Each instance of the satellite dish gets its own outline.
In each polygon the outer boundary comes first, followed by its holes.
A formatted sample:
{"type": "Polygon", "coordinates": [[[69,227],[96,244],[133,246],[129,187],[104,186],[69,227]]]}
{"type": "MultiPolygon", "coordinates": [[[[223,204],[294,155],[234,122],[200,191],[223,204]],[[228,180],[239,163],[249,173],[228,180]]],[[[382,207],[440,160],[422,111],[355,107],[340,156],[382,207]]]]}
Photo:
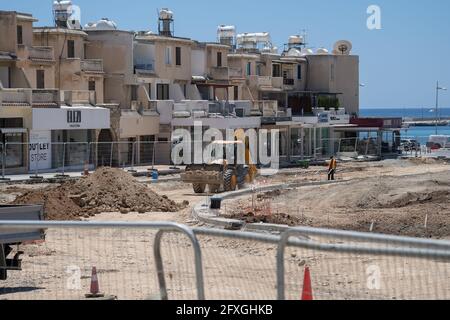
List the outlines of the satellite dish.
{"type": "Polygon", "coordinates": [[[341,40],[336,42],[333,48],[333,54],[349,55],[352,49],[352,43],[349,41],[345,40],[341,40]]]}

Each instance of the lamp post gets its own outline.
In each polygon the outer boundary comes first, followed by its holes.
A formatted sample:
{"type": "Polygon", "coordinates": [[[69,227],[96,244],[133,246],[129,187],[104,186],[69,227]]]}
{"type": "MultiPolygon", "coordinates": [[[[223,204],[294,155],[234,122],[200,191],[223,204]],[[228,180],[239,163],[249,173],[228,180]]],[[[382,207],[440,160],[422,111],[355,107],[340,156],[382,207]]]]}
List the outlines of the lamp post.
{"type": "Polygon", "coordinates": [[[444,87],[440,87],[439,85],[439,81],[437,81],[436,90],[436,110],[435,108],[436,116],[436,135],[438,135],[438,116],[439,98],[439,92],[440,90],[444,91],[448,90],[444,87]]]}

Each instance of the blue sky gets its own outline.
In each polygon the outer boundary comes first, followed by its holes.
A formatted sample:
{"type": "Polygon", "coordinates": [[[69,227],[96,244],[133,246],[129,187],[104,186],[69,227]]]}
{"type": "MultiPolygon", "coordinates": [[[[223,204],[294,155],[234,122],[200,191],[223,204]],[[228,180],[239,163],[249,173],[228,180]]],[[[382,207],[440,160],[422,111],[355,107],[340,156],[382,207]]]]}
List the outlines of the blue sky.
{"type": "MultiPolygon", "coordinates": [[[[317,47],[323,46],[330,49],[336,40],[345,39],[352,41],[354,46],[353,53],[360,55],[360,79],[367,86],[361,89],[361,107],[433,107],[435,102],[435,84],[438,79],[444,85],[450,88],[450,0],[419,1],[395,0],[332,0],[310,1],[294,0],[272,1],[261,0],[257,1],[231,0],[224,1],[202,0],[130,0],[126,1],[114,0],[74,0],[74,4],[81,6],[82,24],[105,17],[115,20],[121,29],[132,30],[157,30],[157,8],[168,7],[175,12],[175,32],[177,36],[183,36],[202,41],[213,41],[216,37],[216,29],[219,24],[235,24],[239,32],[249,32],[270,31],[275,44],[282,48],[289,35],[300,33],[302,29],[307,29],[310,46],[317,47]],[[382,30],[369,30],[366,25],[368,5],[377,4],[381,9],[382,30]]],[[[52,24],[51,0],[0,0],[0,9],[21,11],[31,13],[40,20],[36,25],[48,25],[52,24]]],[[[450,90],[440,95],[440,105],[450,107],[450,90]]]]}

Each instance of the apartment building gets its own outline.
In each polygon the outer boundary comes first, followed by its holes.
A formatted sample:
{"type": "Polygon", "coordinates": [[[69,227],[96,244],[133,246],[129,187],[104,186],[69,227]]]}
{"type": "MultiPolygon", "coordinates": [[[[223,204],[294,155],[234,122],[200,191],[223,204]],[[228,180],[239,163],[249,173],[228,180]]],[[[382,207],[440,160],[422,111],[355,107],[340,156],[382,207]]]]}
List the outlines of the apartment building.
{"type": "Polygon", "coordinates": [[[103,162],[111,162],[116,165],[147,164],[152,162],[153,144],[159,133],[159,115],[151,102],[152,89],[147,76],[152,67],[148,64],[136,67],[135,60],[135,51],[140,49],[135,41],[133,32],[126,31],[118,29],[116,23],[105,18],[95,23],[87,24],[84,29],[88,35],[88,43],[86,47],[86,54],[91,58],[98,59],[103,61],[105,75],[104,84],[104,102],[101,106],[107,108],[111,111],[111,128],[103,130],[98,140],[103,146],[98,153],[103,162]],[[112,148],[109,142],[117,142],[116,146],[112,148]],[[113,159],[109,158],[112,153],[113,159]]]}
{"type": "Polygon", "coordinates": [[[174,130],[183,128],[193,133],[194,126],[200,124],[204,132],[211,127],[224,131],[229,128],[239,129],[260,128],[260,118],[251,116],[250,111],[252,106],[250,101],[236,101],[229,99],[234,95],[233,85],[230,79],[228,63],[229,46],[219,43],[210,42],[206,43],[175,36],[173,32],[174,15],[169,9],[162,9],[159,14],[159,20],[158,33],[146,32],[137,33],[135,39],[135,70],[138,77],[149,86],[148,91],[153,103],[160,115],[160,130],[157,141],[166,148],[157,153],[159,157],[170,158],[172,142],[180,138],[172,136],[174,130]]]}
{"type": "Polygon", "coordinates": [[[37,21],[32,15],[24,13],[5,11],[0,11],[0,28],[2,35],[0,39],[0,142],[3,153],[8,155],[2,165],[5,173],[11,173],[26,172],[36,161],[36,144],[32,148],[28,148],[28,143],[36,142],[33,135],[33,111],[37,108],[53,108],[59,106],[59,99],[57,93],[53,90],[45,90],[54,88],[55,83],[54,76],[55,61],[53,48],[46,46],[35,46],[33,40],[33,23],[37,21]]]}
{"type": "Polygon", "coordinates": [[[33,28],[34,19],[31,15],[13,12],[0,12],[0,26],[9,36],[0,38],[0,95],[2,127],[2,141],[31,142],[54,145],[45,155],[47,160],[32,164],[29,160],[37,158],[25,149],[20,153],[16,162],[28,170],[35,167],[43,169],[80,165],[86,153],[98,164],[122,165],[170,162],[172,142],[180,139],[172,135],[175,129],[182,128],[192,132],[195,125],[201,124],[203,129],[257,129],[278,130],[280,134],[280,154],[286,162],[299,157],[314,157],[335,151],[334,140],[355,135],[350,129],[350,117],[359,114],[359,57],[351,54],[351,43],[344,41],[337,42],[331,53],[322,47],[315,51],[308,49],[303,36],[291,36],[282,52],[273,46],[269,32],[237,34],[234,26],[219,26],[217,42],[203,42],[176,36],[174,32],[174,14],[168,9],[159,10],[157,32],[132,32],[120,30],[114,22],[105,18],[81,27],[80,21],[69,19],[69,2],[54,3],[55,26],[33,28]],[[58,143],[70,145],[63,150],[74,158],[76,163],[64,163],[55,157],[61,150],[55,147],[58,143]],[[86,151],[86,143],[99,145],[86,151]]]}
{"type": "MultiPolygon", "coordinates": [[[[350,55],[350,51],[329,53],[326,49],[321,48],[314,52],[307,48],[303,36],[291,36],[282,53],[278,53],[278,48],[273,47],[269,33],[248,33],[238,34],[235,39],[236,48],[228,55],[231,79],[235,86],[234,90],[236,97],[250,99],[256,107],[252,112],[261,114],[262,128],[271,130],[276,128],[280,133],[280,153],[283,159],[289,161],[297,157],[314,157],[321,154],[333,153],[335,144],[331,142],[346,136],[345,127],[350,126],[350,115],[357,115],[359,111],[359,60],[357,56],[350,55]],[[337,126],[341,128],[339,132],[333,128],[337,126]]],[[[219,30],[219,40],[225,43],[230,40],[229,27],[220,26],[219,30]],[[220,32],[224,27],[226,32],[220,32]]]]}

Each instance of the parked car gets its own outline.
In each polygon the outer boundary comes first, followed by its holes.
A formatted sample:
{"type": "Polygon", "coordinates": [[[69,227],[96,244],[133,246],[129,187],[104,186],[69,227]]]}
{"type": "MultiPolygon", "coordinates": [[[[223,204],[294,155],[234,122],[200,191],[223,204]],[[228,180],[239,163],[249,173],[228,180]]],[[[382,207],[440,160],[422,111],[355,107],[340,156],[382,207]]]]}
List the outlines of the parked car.
{"type": "Polygon", "coordinates": [[[450,136],[440,135],[431,135],[427,144],[427,147],[434,149],[449,148],[450,148],[450,136]]]}

